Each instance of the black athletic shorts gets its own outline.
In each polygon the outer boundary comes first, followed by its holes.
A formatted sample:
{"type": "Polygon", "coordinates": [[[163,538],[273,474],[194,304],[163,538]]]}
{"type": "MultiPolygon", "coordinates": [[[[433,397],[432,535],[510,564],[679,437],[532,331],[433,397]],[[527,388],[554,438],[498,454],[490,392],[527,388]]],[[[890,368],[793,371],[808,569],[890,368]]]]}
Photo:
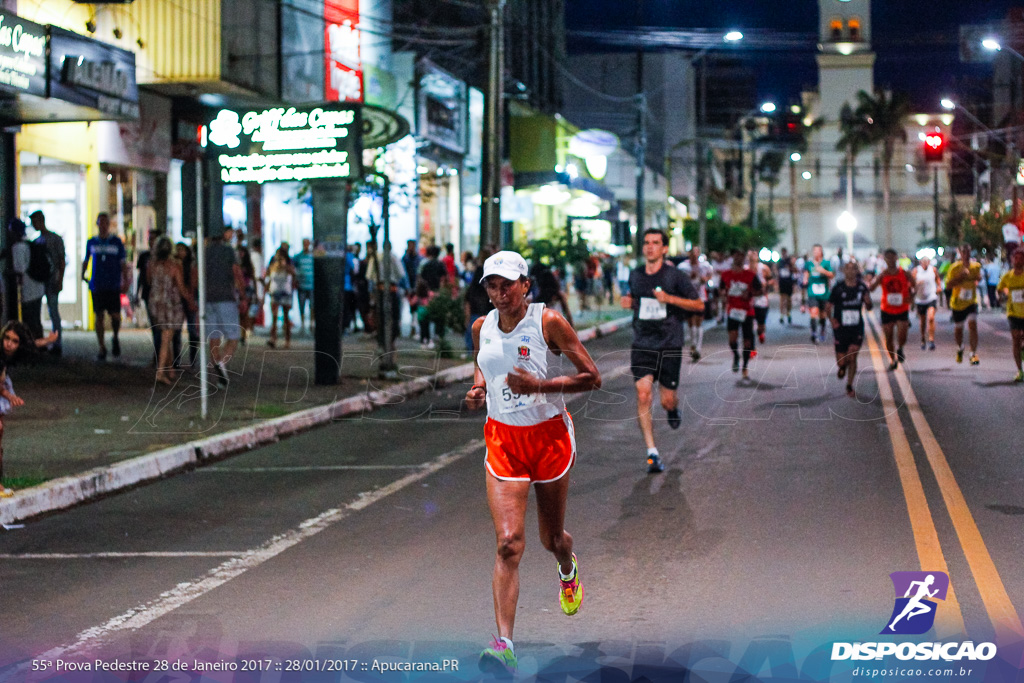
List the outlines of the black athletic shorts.
{"type": "Polygon", "coordinates": [[[978,314],[978,306],[976,303],[963,310],[952,310],[952,317],[954,324],[961,324],[972,314],[978,314]]]}
{"type": "Polygon", "coordinates": [[[121,294],[119,290],[96,290],[91,292],[92,296],[92,307],[95,314],[99,314],[106,312],[112,315],[119,315],[121,310],[121,294]]]}
{"type": "Polygon", "coordinates": [[[662,350],[637,348],[633,347],[631,351],[631,371],[635,382],[647,376],[651,376],[663,387],[670,389],[676,389],[679,384],[682,361],[682,349],[666,349],[662,350]]]}
{"type": "Polygon", "coordinates": [[[824,311],[825,307],[829,300],[826,298],[809,297],[806,302],[807,309],[816,308],[820,310],[820,311],[824,311]]]}
{"type": "Polygon", "coordinates": [[[844,354],[848,352],[851,346],[862,346],[864,341],[865,329],[863,325],[852,327],[841,327],[833,329],[834,335],[834,347],[836,353],[844,354]]]}
{"type": "Polygon", "coordinates": [[[766,324],[769,308],[767,307],[755,307],[755,319],[758,324],[762,326],[766,324]]]}
{"type": "Polygon", "coordinates": [[[1024,331],[1024,318],[1012,316],[1008,316],[1008,320],[1011,331],[1024,331]]]}
{"type": "Polygon", "coordinates": [[[780,281],[778,285],[779,289],[779,295],[792,296],[794,289],[794,285],[792,281],[780,281]]]}
{"type": "Polygon", "coordinates": [[[926,316],[930,308],[937,308],[937,301],[932,301],[927,303],[917,303],[916,306],[918,315],[922,317],[926,316]]]}
{"type": "Polygon", "coordinates": [[[895,314],[889,313],[882,311],[880,312],[881,316],[881,323],[884,325],[896,323],[902,321],[909,322],[909,310],[904,312],[895,314]]]}
{"type": "Polygon", "coordinates": [[[735,320],[731,318],[727,318],[727,331],[731,332],[738,330],[742,330],[742,338],[745,340],[753,340],[754,336],[754,317],[749,315],[742,321],[735,320]]]}

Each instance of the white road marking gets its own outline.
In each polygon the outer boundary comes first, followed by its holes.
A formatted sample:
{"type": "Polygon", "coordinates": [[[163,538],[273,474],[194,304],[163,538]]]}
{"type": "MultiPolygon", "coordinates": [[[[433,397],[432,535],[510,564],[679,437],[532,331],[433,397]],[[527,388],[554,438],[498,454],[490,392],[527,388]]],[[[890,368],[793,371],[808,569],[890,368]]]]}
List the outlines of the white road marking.
{"type": "MultiPolygon", "coordinates": [[[[150,602],[140,605],[112,618],[105,623],[82,631],[71,644],[56,647],[35,657],[52,661],[58,658],[68,659],[84,654],[118,632],[137,630],[165,615],[201,597],[250,570],[255,568],[350,516],[454,463],[472,453],[478,453],[484,446],[483,439],[474,439],[460,448],[437,457],[417,470],[382,488],[362,493],[353,501],[341,507],[328,510],[301,523],[291,530],[270,539],[260,546],[231,559],[214,568],[201,578],[182,583],[150,602]]],[[[30,663],[25,663],[0,678],[1,682],[25,673],[30,663]]]]}
{"type": "Polygon", "coordinates": [[[318,466],[314,465],[304,466],[276,466],[254,467],[204,467],[196,469],[195,473],[228,473],[232,474],[243,473],[297,472],[334,471],[365,470],[369,471],[376,470],[399,470],[420,469],[424,465],[410,464],[408,465],[330,465],[318,466]]]}
{"type": "Polygon", "coordinates": [[[36,553],[0,554],[0,560],[50,560],[93,559],[149,558],[236,557],[244,555],[247,551],[142,551],[138,552],[104,552],[82,553],[36,553]]]}

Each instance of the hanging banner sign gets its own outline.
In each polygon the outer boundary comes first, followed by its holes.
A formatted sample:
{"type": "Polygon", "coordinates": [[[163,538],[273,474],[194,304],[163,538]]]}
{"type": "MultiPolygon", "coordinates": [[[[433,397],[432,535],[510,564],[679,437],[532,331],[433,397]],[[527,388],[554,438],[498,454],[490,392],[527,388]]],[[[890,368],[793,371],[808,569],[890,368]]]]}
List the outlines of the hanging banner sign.
{"type": "Polygon", "coordinates": [[[325,0],[324,10],[325,32],[325,99],[329,101],[356,102],[364,102],[364,78],[361,60],[359,0],[325,0]]]}
{"type": "Polygon", "coordinates": [[[46,52],[47,36],[46,27],[26,20],[14,14],[0,10],[0,92],[14,92],[46,97],[46,52]]]}
{"type": "Polygon", "coordinates": [[[336,103],[326,103],[316,106],[262,109],[243,111],[221,110],[208,127],[207,148],[218,160],[222,183],[257,183],[322,179],[352,179],[361,177],[362,135],[362,119],[359,106],[336,103]]]}

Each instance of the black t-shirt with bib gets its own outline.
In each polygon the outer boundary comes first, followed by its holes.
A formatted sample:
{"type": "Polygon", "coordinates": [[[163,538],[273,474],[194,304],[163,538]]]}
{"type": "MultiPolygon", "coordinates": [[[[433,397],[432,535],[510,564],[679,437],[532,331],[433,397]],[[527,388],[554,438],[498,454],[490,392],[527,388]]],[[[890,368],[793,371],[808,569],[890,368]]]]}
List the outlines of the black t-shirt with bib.
{"type": "Polygon", "coordinates": [[[654,296],[655,288],[660,287],[666,294],[687,299],[698,299],[698,295],[687,274],[671,266],[666,260],[660,270],[652,275],[647,273],[645,266],[634,269],[629,276],[629,289],[632,299],[634,340],[632,347],[637,348],[657,350],[681,348],[684,342],[684,331],[683,324],[686,318],[686,311],[673,305],[658,304],[654,296]]]}
{"type": "Polygon", "coordinates": [[[841,327],[851,329],[864,329],[864,321],[861,309],[864,301],[864,295],[869,293],[867,286],[861,279],[853,286],[846,285],[845,279],[834,286],[829,296],[829,300],[832,305],[832,317],[840,322],[841,327]]]}

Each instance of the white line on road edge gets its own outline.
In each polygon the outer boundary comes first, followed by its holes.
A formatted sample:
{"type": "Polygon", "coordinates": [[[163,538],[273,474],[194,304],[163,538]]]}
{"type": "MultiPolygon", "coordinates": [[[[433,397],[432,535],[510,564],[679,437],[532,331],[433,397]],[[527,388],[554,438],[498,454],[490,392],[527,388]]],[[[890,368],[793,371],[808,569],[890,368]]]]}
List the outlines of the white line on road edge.
{"type": "Polygon", "coordinates": [[[196,472],[229,473],[260,473],[293,472],[340,471],[368,471],[381,470],[385,471],[415,469],[422,467],[422,465],[408,464],[406,465],[328,465],[318,466],[314,465],[304,466],[277,466],[255,467],[218,467],[214,466],[201,468],[196,472]]]}
{"type": "Polygon", "coordinates": [[[44,560],[93,559],[150,558],[196,558],[219,557],[237,557],[243,555],[247,551],[141,551],[137,552],[103,552],[81,553],[38,553],[0,554],[0,560],[44,560]]]}
{"type": "MultiPolygon", "coordinates": [[[[7,525],[45,513],[66,508],[128,488],[174,474],[207,460],[253,449],[271,443],[301,431],[347,416],[375,410],[400,397],[409,397],[472,378],[475,365],[467,363],[427,376],[421,377],[382,389],[363,393],[330,404],[307,409],[242,428],[58,479],[18,492],[11,498],[0,500],[0,525],[7,525]]],[[[581,342],[587,342],[615,332],[632,320],[632,316],[625,316],[577,333],[581,342]]]]}
{"type": "MultiPolygon", "coordinates": [[[[348,517],[467,456],[482,449],[484,445],[483,439],[474,439],[458,449],[442,455],[423,465],[421,469],[377,490],[362,493],[353,501],[341,507],[328,510],[301,523],[291,530],[270,539],[262,545],[217,566],[200,579],[179,584],[150,602],[131,609],[99,626],[82,631],[71,644],[54,648],[35,657],[52,661],[59,657],[63,659],[84,655],[88,650],[99,646],[109,637],[119,632],[136,630],[208,593],[231,580],[260,565],[348,517]]],[[[0,683],[26,671],[30,663],[26,662],[0,678],[0,683]]]]}

